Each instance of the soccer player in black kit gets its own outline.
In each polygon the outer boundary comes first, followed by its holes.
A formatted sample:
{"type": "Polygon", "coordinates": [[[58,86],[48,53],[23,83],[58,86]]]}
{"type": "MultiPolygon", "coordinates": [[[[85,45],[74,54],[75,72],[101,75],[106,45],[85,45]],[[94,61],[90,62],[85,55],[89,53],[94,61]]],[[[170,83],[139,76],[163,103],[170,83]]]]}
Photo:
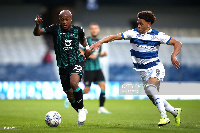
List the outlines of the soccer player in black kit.
{"type": "Polygon", "coordinates": [[[59,68],[59,73],[63,90],[67,95],[68,98],[71,105],[78,113],[78,121],[77,125],[83,125],[86,118],[87,112],[88,114],[87,109],[84,109],[83,100],[83,95],[82,90],[79,86],[79,82],[81,79],[85,65],[85,61],[79,50],[79,43],[80,43],[86,48],[85,55],[86,58],[90,56],[91,52],[91,51],[87,43],[83,29],[81,27],[72,25],[71,23],[72,19],[72,15],[70,11],[68,10],[62,10],[59,15],[59,18],[60,24],[53,24],[48,27],[40,29],[40,25],[43,20],[42,19],[42,18],[38,15],[35,20],[36,24],[33,33],[36,36],[38,36],[46,34],[51,34],[53,37],[55,53],[56,55],[57,65],[59,68]]]}

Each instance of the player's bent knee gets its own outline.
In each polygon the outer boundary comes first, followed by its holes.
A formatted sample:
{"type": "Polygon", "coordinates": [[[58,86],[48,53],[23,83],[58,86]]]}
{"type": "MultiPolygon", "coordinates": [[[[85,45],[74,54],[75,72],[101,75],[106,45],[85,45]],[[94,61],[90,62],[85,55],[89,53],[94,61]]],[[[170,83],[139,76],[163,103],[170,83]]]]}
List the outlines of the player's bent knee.
{"type": "Polygon", "coordinates": [[[157,87],[155,85],[151,84],[147,84],[145,88],[145,90],[146,94],[152,96],[156,94],[157,92],[157,87]]]}
{"type": "Polygon", "coordinates": [[[70,85],[73,90],[77,89],[79,87],[77,82],[75,81],[70,81],[70,85]]]}
{"type": "Polygon", "coordinates": [[[86,87],[84,90],[85,95],[87,93],[89,93],[90,89],[91,88],[86,87]]]}

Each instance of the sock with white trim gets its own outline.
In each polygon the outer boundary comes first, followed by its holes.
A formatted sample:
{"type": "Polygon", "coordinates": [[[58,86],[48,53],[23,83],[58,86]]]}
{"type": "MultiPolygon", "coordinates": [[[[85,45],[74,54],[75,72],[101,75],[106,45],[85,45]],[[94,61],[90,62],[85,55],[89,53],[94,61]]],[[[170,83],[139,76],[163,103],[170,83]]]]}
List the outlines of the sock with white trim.
{"type": "Polygon", "coordinates": [[[177,111],[174,107],[169,104],[164,98],[163,101],[165,108],[166,111],[169,112],[174,116],[176,116],[178,112],[177,111]]]}
{"type": "Polygon", "coordinates": [[[76,90],[73,90],[73,93],[77,104],[77,108],[80,109],[84,108],[83,107],[83,95],[82,90],[79,86],[76,90]]]}
{"type": "Polygon", "coordinates": [[[154,101],[154,103],[157,107],[161,115],[161,117],[163,117],[167,118],[166,112],[163,100],[160,95],[158,95],[157,87],[154,85],[147,85],[145,89],[145,91],[147,95],[151,95],[153,97],[154,101]]]}

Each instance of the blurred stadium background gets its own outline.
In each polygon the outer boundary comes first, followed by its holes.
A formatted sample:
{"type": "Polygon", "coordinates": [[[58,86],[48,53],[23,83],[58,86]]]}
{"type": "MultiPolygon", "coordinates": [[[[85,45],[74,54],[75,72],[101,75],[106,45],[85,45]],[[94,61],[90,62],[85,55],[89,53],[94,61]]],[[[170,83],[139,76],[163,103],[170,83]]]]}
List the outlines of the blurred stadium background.
{"type": "MultiPolygon", "coordinates": [[[[90,35],[88,27],[91,22],[98,22],[101,28],[100,38],[113,34],[117,34],[133,28],[137,26],[136,22],[137,20],[136,14],[140,11],[145,10],[152,10],[157,17],[157,21],[152,27],[169,35],[182,42],[183,44],[182,50],[178,57],[182,67],[177,71],[171,63],[170,56],[174,48],[166,45],[161,45],[159,55],[160,58],[165,67],[166,73],[163,84],[163,89],[167,99],[200,99],[200,82],[200,31],[200,19],[199,15],[200,11],[200,1],[196,0],[185,1],[179,0],[161,0],[144,0],[142,1],[130,0],[61,0],[51,1],[47,0],[0,0],[0,64],[0,99],[63,99],[66,97],[62,90],[59,79],[53,48],[52,38],[48,36],[36,37],[32,34],[35,24],[34,20],[37,14],[41,14],[43,19],[42,28],[58,22],[58,15],[61,10],[68,9],[73,13],[73,24],[82,26],[85,30],[86,37],[90,35]]],[[[129,51],[130,45],[128,41],[114,41],[110,45],[104,44],[103,50],[108,52],[108,57],[101,58],[101,65],[106,78],[106,97],[112,99],[143,99],[147,97],[139,94],[125,95],[119,95],[119,85],[122,83],[130,82],[142,91],[139,73],[134,70],[129,51]]],[[[98,99],[100,90],[97,85],[93,85],[89,94],[84,95],[84,99],[98,99]]],[[[81,87],[84,88],[84,84],[80,83],[81,87]]]]}

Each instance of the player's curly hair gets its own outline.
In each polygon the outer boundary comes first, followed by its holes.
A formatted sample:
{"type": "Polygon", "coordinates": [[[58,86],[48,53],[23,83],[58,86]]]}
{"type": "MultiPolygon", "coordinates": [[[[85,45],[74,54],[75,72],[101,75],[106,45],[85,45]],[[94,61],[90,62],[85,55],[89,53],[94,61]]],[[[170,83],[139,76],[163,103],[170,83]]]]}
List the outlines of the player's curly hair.
{"type": "Polygon", "coordinates": [[[156,20],[156,19],[155,15],[151,12],[153,11],[140,11],[142,12],[138,12],[137,16],[139,19],[143,19],[147,22],[151,22],[152,25],[156,20]]]}

